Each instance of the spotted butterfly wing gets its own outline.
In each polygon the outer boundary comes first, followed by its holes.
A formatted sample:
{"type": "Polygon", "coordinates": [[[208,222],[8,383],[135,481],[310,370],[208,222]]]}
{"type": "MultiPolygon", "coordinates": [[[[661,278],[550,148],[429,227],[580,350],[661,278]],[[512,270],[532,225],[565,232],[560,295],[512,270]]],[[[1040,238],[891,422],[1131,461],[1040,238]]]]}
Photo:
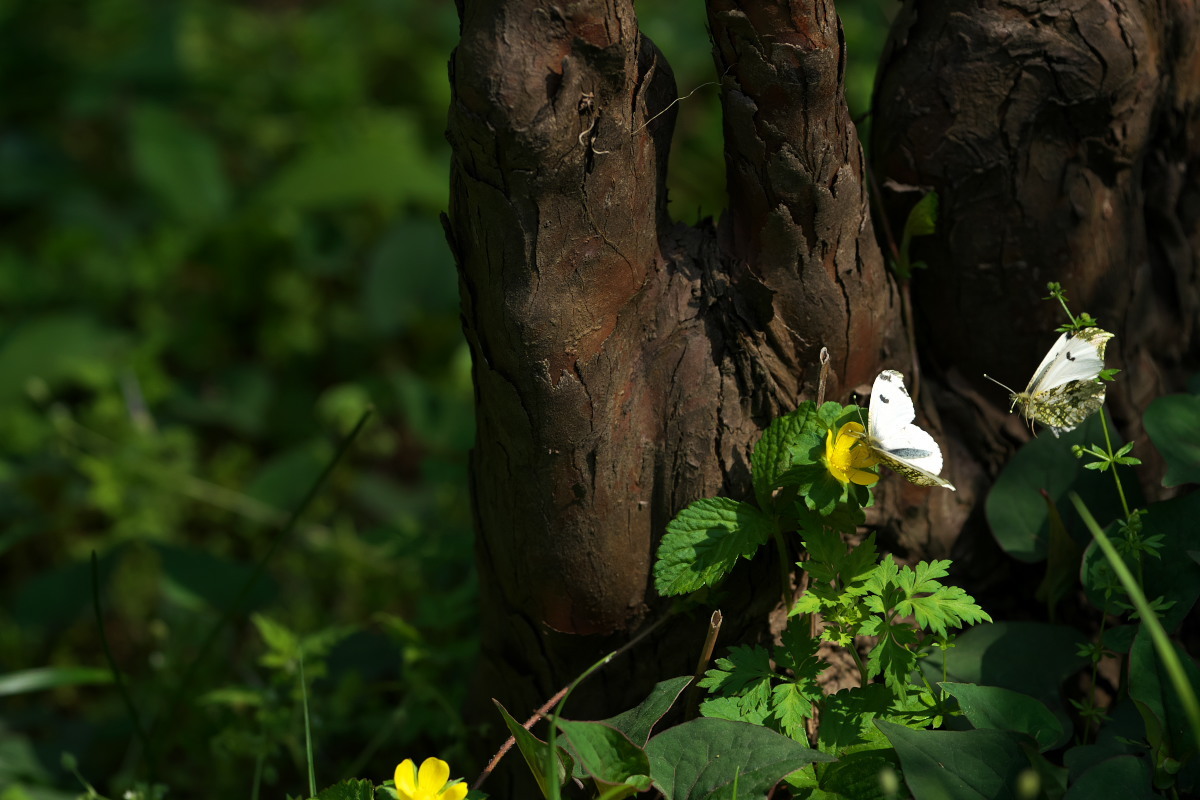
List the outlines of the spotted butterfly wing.
{"type": "Polygon", "coordinates": [[[1023,416],[1031,422],[1035,420],[1048,426],[1056,437],[1063,432],[1072,430],[1086,418],[1100,409],[1104,402],[1106,389],[1105,384],[1097,379],[1104,366],[1104,353],[1107,341],[1114,335],[1095,327],[1063,333],[1041,362],[1024,392],[1012,393],[1012,405],[1021,407],[1023,416]]]}
{"type": "Polygon", "coordinates": [[[894,370],[884,370],[876,379],[873,385],[869,409],[866,443],[882,462],[915,484],[927,486],[940,486],[955,490],[954,485],[939,476],[943,464],[941,450],[930,434],[914,424],[915,409],[904,383],[903,374],[894,370]]]}

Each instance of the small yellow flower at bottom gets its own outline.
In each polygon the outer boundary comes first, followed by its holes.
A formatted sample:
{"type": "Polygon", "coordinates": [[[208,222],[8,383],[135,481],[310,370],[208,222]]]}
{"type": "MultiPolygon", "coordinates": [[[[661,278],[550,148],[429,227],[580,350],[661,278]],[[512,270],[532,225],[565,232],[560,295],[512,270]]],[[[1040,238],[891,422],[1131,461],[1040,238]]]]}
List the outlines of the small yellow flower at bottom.
{"type": "Polygon", "coordinates": [[[878,474],[863,469],[878,464],[879,460],[872,451],[863,441],[864,427],[857,422],[847,422],[835,433],[831,428],[827,435],[825,461],[831,475],[844,485],[851,482],[859,485],[868,486],[874,485],[879,479],[878,474]]]}
{"type": "Polygon", "coordinates": [[[450,786],[446,786],[450,773],[448,764],[435,756],[425,759],[418,771],[412,759],[406,759],[396,767],[394,779],[396,792],[400,800],[462,800],[467,795],[469,787],[463,781],[450,786]]]}

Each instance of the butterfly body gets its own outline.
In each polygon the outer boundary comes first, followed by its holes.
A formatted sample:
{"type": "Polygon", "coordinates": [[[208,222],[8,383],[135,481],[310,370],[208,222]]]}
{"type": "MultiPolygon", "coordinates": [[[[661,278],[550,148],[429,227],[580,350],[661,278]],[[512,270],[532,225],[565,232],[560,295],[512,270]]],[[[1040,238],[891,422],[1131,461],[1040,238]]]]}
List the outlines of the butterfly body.
{"type": "Polygon", "coordinates": [[[869,408],[868,423],[864,441],[880,461],[915,484],[929,486],[940,486],[954,490],[954,486],[938,475],[943,465],[941,450],[931,435],[913,423],[915,410],[900,372],[886,369],[876,379],[873,385],[869,408]]]}
{"type": "Polygon", "coordinates": [[[1104,366],[1104,353],[1107,342],[1114,334],[1092,327],[1073,332],[1063,333],[1044,358],[1024,392],[1014,392],[1011,396],[1013,407],[1020,406],[1024,417],[1031,423],[1036,420],[1049,427],[1056,437],[1063,432],[1072,430],[1086,418],[1100,409],[1105,399],[1105,385],[1097,379],[1104,366]]]}

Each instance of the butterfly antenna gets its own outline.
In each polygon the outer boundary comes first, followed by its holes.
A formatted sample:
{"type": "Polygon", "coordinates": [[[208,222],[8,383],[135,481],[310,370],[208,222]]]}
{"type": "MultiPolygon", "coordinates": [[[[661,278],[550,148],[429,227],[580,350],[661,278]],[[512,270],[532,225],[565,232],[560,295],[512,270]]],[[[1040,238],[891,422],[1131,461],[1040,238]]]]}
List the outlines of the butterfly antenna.
{"type": "Polygon", "coordinates": [[[982,376],[1010,392],[1010,394],[1017,394],[1012,388],[993,378],[985,373],[982,376]]]}

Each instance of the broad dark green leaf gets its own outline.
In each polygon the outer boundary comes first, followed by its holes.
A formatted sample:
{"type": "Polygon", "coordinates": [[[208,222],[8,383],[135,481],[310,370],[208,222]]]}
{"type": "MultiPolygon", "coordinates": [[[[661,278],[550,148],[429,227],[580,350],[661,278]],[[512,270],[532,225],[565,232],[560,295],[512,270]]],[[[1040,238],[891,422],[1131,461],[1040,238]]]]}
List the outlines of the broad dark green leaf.
{"type": "Polygon", "coordinates": [[[619,730],[604,723],[560,720],[557,725],[566,738],[567,749],[586,772],[600,784],[610,786],[624,783],[632,777],[650,775],[650,766],[646,753],[619,730]]]}
{"type": "Polygon", "coordinates": [[[645,700],[636,707],[608,719],[602,721],[623,732],[631,741],[640,746],[644,746],[647,741],[654,726],[671,707],[692,679],[689,675],[660,681],[645,700]]]}
{"type": "Polygon", "coordinates": [[[511,716],[498,701],[493,700],[531,771],[544,797],[550,797],[549,786],[547,782],[548,773],[556,775],[560,786],[566,781],[573,768],[573,759],[560,747],[556,746],[552,764],[549,744],[538,739],[511,716]]]}
{"type": "MultiPolygon", "coordinates": [[[[1153,747],[1162,746],[1167,754],[1178,759],[1195,754],[1196,744],[1182,702],[1156,649],[1149,631],[1143,625],[1134,640],[1129,657],[1129,696],[1137,705],[1146,726],[1148,740],[1153,747]]],[[[1172,642],[1188,680],[1195,692],[1200,693],[1200,670],[1185,650],[1172,642]]]]}
{"type": "Polygon", "coordinates": [[[766,728],[746,723],[718,719],[700,718],[669,729],[651,739],[645,748],[650,760],[651,777],[668,800],[734,800],[756,800],[763,797],[787,775],[813,762],[832,761],[833,757],[808,748],[791,739],[766,728]]]}
{"type": "Polygon", "coordinates": [[[1121,755],[1101,762],[1080,776],[1069,788],[1063,800],[1094,800],[1098,798],[1119,798],[1123,800],[1154,800],[1161,797],[1152,790],[1150,765],[1145,758],[1131,755],[1121,755]]]}
{"type": "Polygon", "coordinates": [[[1029,695],[998,687],[948,682],[942,682],[941,686],[958,700],[961,710],[976,729],[1006,730],[1028,735],[1037,742],[1039,751],[1043,752],[1064,743],[1070,733],[1044,704],[1029,695]]]}
{"type": "Polygon", "coordinates": [[[1143,421],[1148,435],[1165,460],[1168,468],[1162,482],[1164,486],[1170,487],[1188,483],[1200,483],[1200,396],[1179,394],[1159,397],[1150,404],[1145,413],[1143,421]]]}
{"type": "MultiPolygon", "coordinates": [[[[1022,561],[1037,562],[1046,558],[1049,543],[1050,511],[1040,491],[1044,489],[1060,511],[1067,533],[1083,547],[1091,540],[1081,522],[1065,500],[1067,492],[1076,491],[1102,525],[1122,515],[1121,503],[1114,490],[1112,475],[1083,468],[1086,459],[1076,459],[1070,448],[1076,444],[1087,446],[1104,440],[1100,417],[1096,413],[1075,430],[1056,438],[1047,434],[1038,436],[1024,445],[1005,466],[988,495],[985,505],[985,512],[993,533],[1001,547],[1009,554],[1022,561]]],[[[1136,481],[1126,480],[1124,486],[1132,506],[1138,504],[1141,498],[1136,495],[1136,481]]],[[[1114,448],[1121,445],[1114,435],[1114,448]]]]}
{"type": "Polygon", "coordinates": [[[915,730],[879,719],[875,724],[888,737],[898,754],[906,784],[917,798],[943,798],[947,800],[989,800],[1016,796],[1018,774],[1030,766],[1014,735],[1009,732],[990,730],[950,731],[915,730]]]}
{"type": "Polygon", "coordinates": [[[217,220],[227,212],[230,202],[230,194],[218,152],[212,141],[184,118],[168,108],[150,105],[142,105],[135,108],[130,119],[131,151],[133,164],[139,179],[177,215],[190,222],[207,223],[217,220]]]}
{"type": "Polygon", "coordinates": [[[1071,725],[1058,689],[1066,679],[1089,662],[1076,652],[1087,639],[1075,628],[1032,622],[978,624],[960,635],[946,655],[946,675],[942,675],[942,654],[936,650],[919,662],[919,668],[931,683],[944,680],[1005,688],[1034,697],[1046,705],[1069,730],[1071,725]]]}

